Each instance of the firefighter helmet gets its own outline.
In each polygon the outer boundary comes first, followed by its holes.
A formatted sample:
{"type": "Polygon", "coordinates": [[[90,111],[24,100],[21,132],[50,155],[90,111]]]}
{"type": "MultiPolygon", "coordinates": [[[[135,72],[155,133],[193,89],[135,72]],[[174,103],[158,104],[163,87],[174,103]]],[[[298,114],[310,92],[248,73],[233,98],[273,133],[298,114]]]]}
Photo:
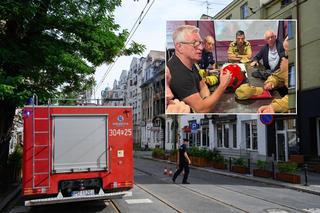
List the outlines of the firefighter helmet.
{"type": "Polygon", "coordinates": [[[231,75],[231,77],[230,81],[228,85],[228,87],[232,87],[233,90],[235,90],[244,82],[245,78],[246,78],[244,74],[241,70],[240,66],[239,66],[236,64],[229,64],[223,68],[223,71],[229,70],[231,75]]]}

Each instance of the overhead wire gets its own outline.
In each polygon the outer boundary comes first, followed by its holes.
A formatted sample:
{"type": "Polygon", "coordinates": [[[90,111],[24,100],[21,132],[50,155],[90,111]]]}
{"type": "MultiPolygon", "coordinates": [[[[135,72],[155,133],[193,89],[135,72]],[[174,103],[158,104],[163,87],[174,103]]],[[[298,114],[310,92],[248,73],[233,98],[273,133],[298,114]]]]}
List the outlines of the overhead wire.
{"type": "MultiPolygon", "coordinates": [[[[147,7],[150,1],[148,0],[145,6],[141,12],[139,16],[135,22],[129,33],[129,35],[125,43],[125,47],[127,46],[133,36],[143,20],[149,11],[153,4],[154,4],[155,0],[153,0],[148,8],[147,7]],[[146,12],[144,14],[144,10],[147,8],[146,12]]],[[[97,85],[94,90],[94,92],[98,90],[112,69],[119,58],[121,56],[117,56],[112,64],[110,64],[107,70],[104,74],[103,78],[101,79],[97,85]]]]}

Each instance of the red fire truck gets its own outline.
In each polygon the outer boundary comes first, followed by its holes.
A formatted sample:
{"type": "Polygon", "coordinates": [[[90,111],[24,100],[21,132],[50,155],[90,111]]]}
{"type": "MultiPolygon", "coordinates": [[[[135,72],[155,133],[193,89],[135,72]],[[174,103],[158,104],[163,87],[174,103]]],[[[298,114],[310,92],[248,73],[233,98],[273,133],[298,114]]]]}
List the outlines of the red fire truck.
{"type": "Polygon", "coordinates": [[[26,199],[25,205],[30,206],[70,202],[117,198],[124,196],[130,196],[133,185],[133,152],[132,107],[82,106],[55,106],[51,105],[45,106],[30,105],[24,107],[24,145],[23,168],[23,184],[22,192],[26,199]]]}

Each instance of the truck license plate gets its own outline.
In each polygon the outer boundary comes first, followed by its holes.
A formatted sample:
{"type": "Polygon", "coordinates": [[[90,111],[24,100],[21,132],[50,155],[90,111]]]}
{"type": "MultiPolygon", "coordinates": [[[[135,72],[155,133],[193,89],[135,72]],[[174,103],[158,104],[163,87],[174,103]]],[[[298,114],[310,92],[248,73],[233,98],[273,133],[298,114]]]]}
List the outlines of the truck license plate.
{"type": "Polygon", "coordinates": [[[86,196],[93,195],[94,195],[94,189],[90,190],[86,190],[78,191],[73,191],[72,193],[72,197],[86,196]]]}

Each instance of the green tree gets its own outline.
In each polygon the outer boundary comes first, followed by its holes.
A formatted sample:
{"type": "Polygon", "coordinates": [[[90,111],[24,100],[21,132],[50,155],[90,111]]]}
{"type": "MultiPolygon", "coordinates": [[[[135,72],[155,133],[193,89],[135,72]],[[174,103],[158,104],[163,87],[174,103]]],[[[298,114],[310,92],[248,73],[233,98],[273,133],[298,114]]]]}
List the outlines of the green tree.
{"type": "Polygon", "coordinates": [[[128,47],[124,46],[129,34],[127,30],[121,30],[119,25],[115,23],[113,13],[116,7],[121,6],[121,0],[17,0],[1,0],[0,5],[0,172],[7,160],[10,131],[16,107],[23,105],[28,98],[34,93],[38,95],[40,102],[55,97],[64,97],[75,98],[80,93],[94,86],[94,76],[95,68],[103,63],[112,63],[117,56],[142,53],[145,47],[134,42],[128,47]]]}

